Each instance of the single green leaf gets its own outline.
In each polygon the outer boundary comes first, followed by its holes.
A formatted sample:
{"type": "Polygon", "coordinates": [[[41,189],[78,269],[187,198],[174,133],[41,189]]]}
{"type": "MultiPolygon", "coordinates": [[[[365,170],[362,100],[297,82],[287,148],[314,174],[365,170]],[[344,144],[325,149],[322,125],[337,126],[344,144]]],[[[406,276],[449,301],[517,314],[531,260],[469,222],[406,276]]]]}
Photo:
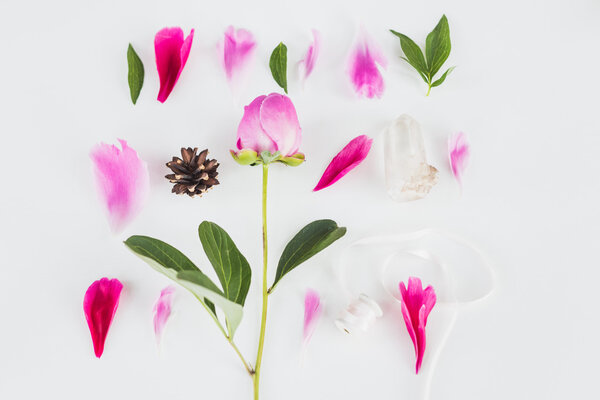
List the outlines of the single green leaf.
{"type": "Polygon", "coordinates": [[[339,227],[333,220],[318,220],[310,223],[299,231],[286,246],[279,261],[274,282],[270,290],[271,292],[284,275],[324,249],[343,236],[346,232],[346,227],[339,227]]]}
{"type": "Polygon", "coordinates": [[[426,42],[426,46],[425,50],[429,76],[432,78],[440,69],[449,56],[451,49],[450,33],[449,29],[448,20],[444,14],[432,32],[427,35],[426,42]]]}
{"type": "Polygon", "coordinates": [[[445,80],[447,76],[448,75],[453,71],[455,67],[449,67],[439,79],[432,83],[431,87],[436,87],[442,84],[445,80]]]}
{"type": "Polygon", "coordinates": [[[131,99],[134,105],[136,103],[142,88],[144,80],[144,69],[143,64],[141,60],[133,48],[131,44],[129,44],[127,52],[128,70],[128,81],[130,92],[131,99]]]}
{"type": "Polygon", "coordinates": [[[230,300],[243,306],[248,292],[251,280],[251,269],[246,259],[240,252],[231,238],[224,230],[215,223],[205,221],[200,224],[198,229],[199,237],[204,250],[216,273],[220,281],[225,297],[230,300]]]}
{"type": "Polygon", "coordinates": [[[212,313],[213,318],[219,325],[223,329],[217,319],[215,305],[222,310],[229,327],[229,337],[233,336],[243,316],[243,310],[242,306],[226,298],[224,293],[181,252],[168,244],[157,239],[145,236],[132,236],[123,243],[154,269],[168,277],[188,290],[212,313]]]}
{"type": "Polygon", "coordinates": [[[390,29],[390,32],[397,36],[400,40],[400,44],[403,51],[409,64],[419,72],[424,74],[428,71],[426,62],[422,52],[418,45],[411,39],[408,36],[390,29]]]}
{"type": "Polygon", "coordinates": [[[287,95],[287,47],[281,42],[273,51],[271,55],[269,64],[273,78],[280,87],[284,89],[284,90],[287,95]]]}

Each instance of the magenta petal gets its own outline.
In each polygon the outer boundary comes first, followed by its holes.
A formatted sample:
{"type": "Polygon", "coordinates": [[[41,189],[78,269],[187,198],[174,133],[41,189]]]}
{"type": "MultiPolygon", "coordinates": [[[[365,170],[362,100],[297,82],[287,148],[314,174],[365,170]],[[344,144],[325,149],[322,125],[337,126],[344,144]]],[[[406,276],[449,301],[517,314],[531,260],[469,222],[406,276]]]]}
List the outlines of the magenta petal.
{"type": "Polygon", "coordinates": [[[238,127],[237,136],[237,146],[239,150],[246,149],[251,149],[259,153],[266,150],[273,153],[278,149],[274,141],[264,132],[260,122],[260,115],[262,103],[267,96],[261,95],[254,99],[249,105],[244,107],[244,114],[238,127]]]}
{"type": "Polygon", "coordinates": [[[462,187],[462,177],[468,163],[470,155],[470,147],[467,141],[466,136],[463,132],[459,132],[448,137],[448,148],[449,160],[452,172],[460,186],[462,187]]]}
{"type": "Polygon", "coordinates": [[[231,81],[234,75],[242,71],[248,63],[253,53],[256,46],[252,33],[243,29],[239,29],[235,30],[233,26],[229,26],[226,30],[224,35],[224,39],[221,45],[223,61],[223,65],[228,80],[231,81]]]}
{"type": "Polygon", "coordinates": [[[260,110],[260,122],[264,132],[276,143],[276,151],[278,151],[284,156],[290,156],[298,152],[301,141],[301,129],[296,111],[294,105],[287,96],[275,93],[272,93],[266,97],[262,103],[260,110]]]}
{"type": "Polygon", "coordinates": [[[154,315],[153,322],[155,334],[158,343],[160,342],[164,328],[171,314],[172,306],[172,302],[175,291],[175,286],[168,286],[162,290],[159,297],[156,302],[153,309],[154,315]]]}
{"type": "Polygon", "coordinates": [[[406,288],[403,282],[400,282],[399,289],[401,294],[402,310],[404,321],[414,346],[416,358],[416,374],[420,370],[426,346],[426,340],[425,329],[427,322],[428,316],[436,302],[436,296],[433,287],[429,286],[423,291],[421,280],[415,277],[409,277],[408,288],[406,288]]]}
{"type": "Polygon", "coordinates": [[[323,175],[313,191],[318,191],[327,187],[335,183],[350,171],[361,163],[367,156],[370,150],[373,140],[365,135],[361,135],[352,140],[335,156],[326,169],[323,175]]]}
{"type": "Polygon", "coordinates": [[[320,52],[321,36],[319,31],[312,29],[313,41],[309,47],[303,59],[300,61],[301,77],[304,80],[309,77],[313,70],[316,62],[318,58],[320,52]]]}
{"type": "Polygon", "coordinates": [[[184,41],[182,28],[177,27],[172,28],[164,28],[157,33],[155,37],[155,54],[157,67],[160,80],[160,89],[157,99],[164,104],[176,84],[188,58],[193,40],[194,31],[193,28],[188,36],[184,41]]]}
{"type": "Polygon", "coordinates": [[[381,97],[384,91],[384,83],[383,78],[378,68],[378,65],[385,69],[387,61],[377,46],[371,40],[365,31],[362,29],[351,53],[349,64],[349,75],[355,91],[359,96],[363,96],[368,98],[381,97]]]}
{"type": "Polygon", "coordinates": [[[103,278],[92,283],[85,293],[83,306],[85,315],[92,338],[96,357],[100,358],[103,353],[106,337],[119,303],[120,296],[123,286],[119,280],[114,279],[103,278]]]}
{"type": "Polygon", "coordinates": [[[303,336],[305,345],[309,342],[316,327],[316,324],[321,314],[321,310],[320,297],[316,291],[312,289],[308,289],[305,296],[304,309],[304,315],[303,336]]]}
{"type": "Polygon", "coordinates": [[[139,158],[135,150],[129,147],[126,141],[119,139],[122,149],[114,145],[100,143],[93,148],[90,155],[94,165],[97,188],[108,212],[110,225],[114,232],[119,232],[140,210],[147,195],[149,184],[149,178],[146,163],[139,158]]]}

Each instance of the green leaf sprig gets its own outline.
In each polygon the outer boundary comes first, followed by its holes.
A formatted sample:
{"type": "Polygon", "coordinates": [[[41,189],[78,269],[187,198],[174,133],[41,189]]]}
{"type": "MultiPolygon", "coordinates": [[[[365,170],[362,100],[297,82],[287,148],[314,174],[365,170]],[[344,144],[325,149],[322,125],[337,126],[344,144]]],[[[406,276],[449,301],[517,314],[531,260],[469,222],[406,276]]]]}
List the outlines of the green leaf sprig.
{"type": "Polygon", "coordinates": [[[141,60],[135,51],[131,44],[129,44],[127,52],[128,70],[128,81],[130,92],[131,99],[134,105],[136,104],[138,98],[142,88],[144,80],[144,68],[143,64],[141,60]]]}
{"type": "Polygon", "coordinates": [[[286,94],[288,93],[287,88],[287,47],[281,41],[279,44],[273,51],[270,58],[269,64],[272,75],[277,84],[282,88],[283,88],[286,94]]]}
{"type": "Polygon", "coordinates": [[[428,34],[426,39],[425,56],[417,44],[407,36],[394,30],[389,30],[400,39],[400,45],[406,57],[401,57],[410,64],[419,74],[428,86],[427,97],[432,87],[436,87],[442,84],[455,67],[450,67],[435,81],[435,76],[449,56],[451,49],[450,32],[447,17],[443,15],[433,31],[428,34]]]}

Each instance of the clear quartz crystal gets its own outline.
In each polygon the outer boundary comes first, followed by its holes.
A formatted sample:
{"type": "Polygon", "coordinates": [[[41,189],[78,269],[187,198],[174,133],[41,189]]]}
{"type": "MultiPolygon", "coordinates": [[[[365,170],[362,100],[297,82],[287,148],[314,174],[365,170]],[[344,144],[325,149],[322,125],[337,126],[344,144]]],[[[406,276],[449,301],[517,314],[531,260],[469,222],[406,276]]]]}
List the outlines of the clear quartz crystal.
{"type": "Polygon", "coordinates": [[[388,194],[396,201],[402,202],[420,199],[426,196],[438,180],[437,169],[427,163],[423,137],[419,123],[408,115],[404,114],[395,120],[384,132],[384,153],[386,186],[388,194]]]}

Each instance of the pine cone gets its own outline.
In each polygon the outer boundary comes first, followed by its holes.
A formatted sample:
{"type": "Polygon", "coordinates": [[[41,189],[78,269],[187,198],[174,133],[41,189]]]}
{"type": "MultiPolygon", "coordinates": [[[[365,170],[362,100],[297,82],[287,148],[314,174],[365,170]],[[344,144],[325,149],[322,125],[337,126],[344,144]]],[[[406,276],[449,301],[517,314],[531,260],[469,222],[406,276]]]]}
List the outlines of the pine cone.
{"type": "Polygon", "coordinates": [[[165,165],[175,173],[164,176],[173,184],[172,192],[178,194],[187,194],[192,197],[196,195],[201,195],[213,186],[220,184],[217,179],[218,174],[217,170],[219,163],[214,159],[211,160],[207,159],[208,152],[207,148],[197,155],[198,148],[181,148],[182,159],[175,157],[165,165]]]}

